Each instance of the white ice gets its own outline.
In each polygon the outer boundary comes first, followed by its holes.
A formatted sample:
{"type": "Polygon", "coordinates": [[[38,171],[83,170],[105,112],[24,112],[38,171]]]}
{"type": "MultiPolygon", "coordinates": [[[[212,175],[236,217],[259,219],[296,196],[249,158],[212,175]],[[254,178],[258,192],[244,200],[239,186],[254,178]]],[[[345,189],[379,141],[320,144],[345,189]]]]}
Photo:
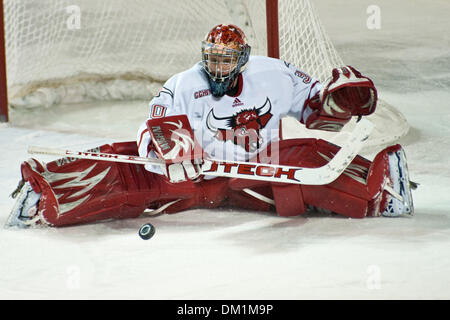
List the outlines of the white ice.
{"type": "MultiPolygon", "coordinates": [[[[345,62],[354,66],[373,78],[382,99],[397,107],[404,114],[411,126],[410,133],[399,142],[405,147],[412,181],[420,182],[419,190],[414,191],[415,213],[414,217],[353,219],[316,213],[289,218],[253,211],[221,210],[190,210],[183,213],[62,228],[15,230],[0,228],[0,299],[450,299],[450,293],[450,128],[450,42],[449,1],[397,0],[328,0],[315,2],[323,23],[345,62]],[[381,29],[368,30],[366,22],[370,15],[366,12],[368,5],[377,5],[381,10],[381,29]],[[142,241],[137,234],[139,226],[150,221],[156,228],[156,235],[149,241],[142,241]]],[[[92,147],[105,143],[134,139],[136,130],[147,114],[145,102],[117,102],[58,107],[46,110],[34,110],[26,113],[12,112],[11,123],[0,125],[0,225],[4,224],[14,202],[9,196],[20,180],[19,163],[28,158],[27,145],[51,146],[76,149],[92,147]]],[[[47,157],[36,156],[41,160],[48,161],[47,157]]]]}

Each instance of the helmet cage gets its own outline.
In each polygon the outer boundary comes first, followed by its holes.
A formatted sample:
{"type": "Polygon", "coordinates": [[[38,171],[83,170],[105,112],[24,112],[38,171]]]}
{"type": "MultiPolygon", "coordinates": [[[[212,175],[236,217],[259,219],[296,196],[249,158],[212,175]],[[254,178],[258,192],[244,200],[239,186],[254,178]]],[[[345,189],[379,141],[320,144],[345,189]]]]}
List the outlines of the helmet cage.
{"type": "Polygon", "coordinates": [[[222,44],[217,44],[206,41],[202,41],[202,65],[209,78],[213,95],[218,96],[223,96],[233,83],[240,72],[242,72],[249,59],[250,50],[250,46],[246,45],[241,45],[239,50],[228,47],[222,44]]]}

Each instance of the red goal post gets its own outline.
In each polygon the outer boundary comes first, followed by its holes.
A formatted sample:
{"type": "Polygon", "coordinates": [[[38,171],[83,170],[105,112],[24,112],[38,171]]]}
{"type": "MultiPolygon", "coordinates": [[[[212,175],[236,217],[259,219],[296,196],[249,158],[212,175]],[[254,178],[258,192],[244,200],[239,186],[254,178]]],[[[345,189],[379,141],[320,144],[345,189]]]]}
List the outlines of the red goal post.
{"type": "Polygon", "coordinates": [[[7,85],[6,70],[6,54],[5,41],[4,26],[3,1],[0,1],[0,29],[1,33],[0,38],[0,122],[9,122],[8,107],[7,85]]]}

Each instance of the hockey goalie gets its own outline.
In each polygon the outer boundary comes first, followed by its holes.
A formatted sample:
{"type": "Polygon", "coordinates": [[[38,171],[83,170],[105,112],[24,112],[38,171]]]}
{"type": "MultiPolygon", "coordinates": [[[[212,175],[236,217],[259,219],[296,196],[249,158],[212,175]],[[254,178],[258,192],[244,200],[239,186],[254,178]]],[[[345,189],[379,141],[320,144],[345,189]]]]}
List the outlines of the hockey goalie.
{"type": "Polygon", "coordinates": [[[343,66],[332,70],[328,81],[321,83],[288,62],[261,56],[250,56],[250,47],[242,30],[234,25],[216,25],[207,35],[202,43],[202,59],[191,68],[170,78],[149,104],[149,116],[138,130],[137,141],[116,143],[99,146],[94,152],[137,156],[162,160],[159,164],[135,164],[71,158],[63,158],[44,164],[33,158],[21,163],[22,179],[13,195],[16,201],[6,225],[22,227],[44,225],[56,227],[110,219],[137,218],[148,208],[169,214],[195,208],[231,207],[273,212],[281,216],[293,216],[303,214],[311,208],[316,208],[353,218],[362,218],[368,216],[399,216],[413,214],[413,205],[405,153],[400,145],[394,145],[381,150],[372,161],[357,155],[334,181],[323,184],[303,184],[283,183],[269,178],[275,176],[268,166],[261,166],[256,173],[245,166],[238,169],[236,178],[201,174],[207,159],[256,163],[274,163],[304,168],[320,168],[330,162],[341,148],[324,140],[307,138],[282,140],[279,120],[288,115],[296,118],[309,129],[339,131],[353,117],[363,117],[374,113],[377,101],[377,91],[372,81],[350,66],[343,66]],[[251,179],[257,174],[260,179],[251,179]]]}

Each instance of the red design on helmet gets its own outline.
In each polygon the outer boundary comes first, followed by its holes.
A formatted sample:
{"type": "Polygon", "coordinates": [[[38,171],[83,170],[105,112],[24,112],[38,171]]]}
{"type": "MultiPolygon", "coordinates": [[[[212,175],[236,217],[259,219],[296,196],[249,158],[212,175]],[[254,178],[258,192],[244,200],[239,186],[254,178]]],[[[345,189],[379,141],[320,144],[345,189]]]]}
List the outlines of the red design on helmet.
{"type": "Polygon", "coordinates": [[[206,35],[205,41],[216,44],[221,44],[234,49],[240,49],[247,44],[246,37],[244,33],[240,28],[236,26],[231,24],[227,25],[220,24],[214,27],[213,27],[211,31],[206,35]]]}

